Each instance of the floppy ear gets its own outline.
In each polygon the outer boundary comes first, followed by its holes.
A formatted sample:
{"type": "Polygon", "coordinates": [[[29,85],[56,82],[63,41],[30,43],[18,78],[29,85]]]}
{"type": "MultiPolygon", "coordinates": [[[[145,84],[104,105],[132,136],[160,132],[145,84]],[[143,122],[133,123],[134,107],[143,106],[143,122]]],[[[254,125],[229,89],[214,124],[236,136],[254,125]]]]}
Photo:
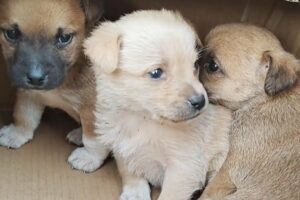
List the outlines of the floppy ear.
{"type": "Polygon", "coordinates": [[[88,56],[92,63],[94,68],[98,71],[98,69],[107,73],[111,73],[117,69],[119,61],[119,54],[121,42],[121,36],[119,28],[114,23],[110,22],[105,22],[94,30],[89,38],[87,38],[83,45],[85,54],[88,56]]]}
{"type": "Polygon", "coordinates": [[[81,6],[85,14],[86,18],[86,23],[89,29],[95,26],[96,24],[101,18],[104,12],[103,4],[103,0],[80,0],[81,2],[81,6]]]}
{"type": "Polygon", "coordinates": [[[293,86],[296,82],[298,78],[297,73],[300,69],[300,65],[298,60],[292,55],[286,52],[279,52],[275,53],[275,52],[266,51],[263,55],[263,62],[265,62],[268,69],[265,81],[265,85],[264,88],[267,95],[272,96],[276,95],[281,92],[287,90],[293,86]]]}

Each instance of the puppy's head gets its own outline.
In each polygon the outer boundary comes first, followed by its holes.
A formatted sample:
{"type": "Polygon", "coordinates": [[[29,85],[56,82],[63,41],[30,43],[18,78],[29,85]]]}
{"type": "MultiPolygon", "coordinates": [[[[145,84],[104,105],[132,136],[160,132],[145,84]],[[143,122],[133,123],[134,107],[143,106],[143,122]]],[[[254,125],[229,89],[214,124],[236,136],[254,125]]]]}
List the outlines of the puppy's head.
{"type": "Polygon", "coordinates": [[[173,121],[180,121],[189,119],[198,115],[207,105],[207,95],[202,85],[198,79],[198,48],[201,44],[193,28],[184,20],[180,14],[165,10],[160,11],[140,11],[125,16],[115,23],[109,22],[104,23],[97,29],[93,32],[91,37],[87,39],[84,45],[86,54],[91,60],[95,71],[100,81],[99,85],[101,96],[105,96],[115,107],[119,107],[134,111],[145,111],[151,114],[152,117],[158,119],[165,119],[173,121]]]}
{"type": "Polygon", "coordinates": [[[200,80],[202,80],[208,92],[210,97],[213,101],[217,101],[229,107],[236,109],[252,98],[263,95],[273,96],[277,95],[290,88],[297,82],[297,73],[300,69],[299,63],[294,56],[284,51],[278,39],[270,32],[265,29],[250,25],[240,24],[228,24],[219,26],[212,30],[206,38],[206,48],[201,60],[201,65],[200,80]]]}
{"type": "Polygon", "coordinates": [[[70,66],[72,66],[76,60],[81,49],[82,42],[85,36],[87,28],[101,17],[102,10],[100,3],[93,3],[93,1],[83,0],[53,0],[49,1],[45,0],[0,0],[0,43],[9,68],[9,74],[13,84],[20,88],[35,89],[52,89],[60,85],[64,79],[70,66]]]}

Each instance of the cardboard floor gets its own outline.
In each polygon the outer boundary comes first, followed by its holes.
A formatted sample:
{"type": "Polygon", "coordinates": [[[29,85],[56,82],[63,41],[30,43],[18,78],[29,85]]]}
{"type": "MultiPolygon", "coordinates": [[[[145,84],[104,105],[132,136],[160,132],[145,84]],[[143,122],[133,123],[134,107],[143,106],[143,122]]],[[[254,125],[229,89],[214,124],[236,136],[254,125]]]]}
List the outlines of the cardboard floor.
{"type": "MultiPolygon", "coordinates": [[[[65,139],[66,134],[71,130],[76,127],[75,123],[67,117],[58,113],[52,113],[43,119],[42,123],[38,129],[33,140],[18,150],[14,150],[0,147],[0,200],[117,200],[121,191],[121,180],[118,174],[115,163],[113,159],[108,159],[102,168],[93,173],[85,174],[81,171],[73,170],[66,161],[67,157],[76,146],[68,143],[65,139]]],[[[0,113],[0,127],[4,124],[10,122],[11,113],[0,113]]],[[[156,199],[158,195],[158,190],[153,191],[153,199],[156,199]]]]}

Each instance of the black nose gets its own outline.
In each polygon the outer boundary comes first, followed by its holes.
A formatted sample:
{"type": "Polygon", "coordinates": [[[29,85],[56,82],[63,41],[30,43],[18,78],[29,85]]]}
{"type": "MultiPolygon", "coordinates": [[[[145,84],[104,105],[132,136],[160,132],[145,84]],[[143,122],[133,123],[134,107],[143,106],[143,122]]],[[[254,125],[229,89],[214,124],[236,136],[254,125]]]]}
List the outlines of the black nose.
{"type": "Polygon", "coordinates": [[[195,95],[197,96],[193,96],[188,100],[193,107],[198,110],[201,110],[205,105],[206,101],[204,95],[195,95]]]}
{"type": "Polygon", "coordinates": [[[34,69],[32,70],[28,73],[26,79],[27,77],[27,82],[29,85],[36,86],[43,86],[45,83],[47,78],[47,74],[42,71],[43,70],[38,69],[34,69]]]}

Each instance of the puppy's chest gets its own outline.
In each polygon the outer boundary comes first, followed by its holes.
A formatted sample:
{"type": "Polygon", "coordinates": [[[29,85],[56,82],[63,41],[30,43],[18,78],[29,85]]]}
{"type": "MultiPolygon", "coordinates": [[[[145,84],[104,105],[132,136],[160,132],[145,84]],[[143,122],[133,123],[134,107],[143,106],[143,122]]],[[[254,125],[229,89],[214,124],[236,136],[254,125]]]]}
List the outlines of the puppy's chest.
{"type": "Polygon", "coordinates": [[[118,147],[113,152],[120,155],[130,171],[139,176],[145,177],[150,183],[156,186],[161,186],[167,164],[168,159],[166,150],[163,145],[158,142],[157,143],[150,141],[146,141],[145,139],[136,137],[125,139],[125,141],[119,142],[118,147]]]}
{"type": "Polygon", "coordinates": [[[127,117],[122,119],[118,118],[111,122],[110,121],[110,126],[102,129],[102,139],[113,151],[115,155],[121,158],[131,172],[137,175],[145,178],[154,185],[159,186],[161,185],[163,180],[165,169],[171,156],[171,153],[168,147],[168,141],[165,135],[167,131],[162,130],[159,126],[149,121],[127,116],[127,117]]]}
{"type": "Polygon", "coordinates": [[[80,97],[73,92],[52,90],[54,91],[39,92],[43,103],[45,105],[53,108],[57,108],[63,110],[76,120],[79,121],[79,111],[80,101],[80,97]]]}

